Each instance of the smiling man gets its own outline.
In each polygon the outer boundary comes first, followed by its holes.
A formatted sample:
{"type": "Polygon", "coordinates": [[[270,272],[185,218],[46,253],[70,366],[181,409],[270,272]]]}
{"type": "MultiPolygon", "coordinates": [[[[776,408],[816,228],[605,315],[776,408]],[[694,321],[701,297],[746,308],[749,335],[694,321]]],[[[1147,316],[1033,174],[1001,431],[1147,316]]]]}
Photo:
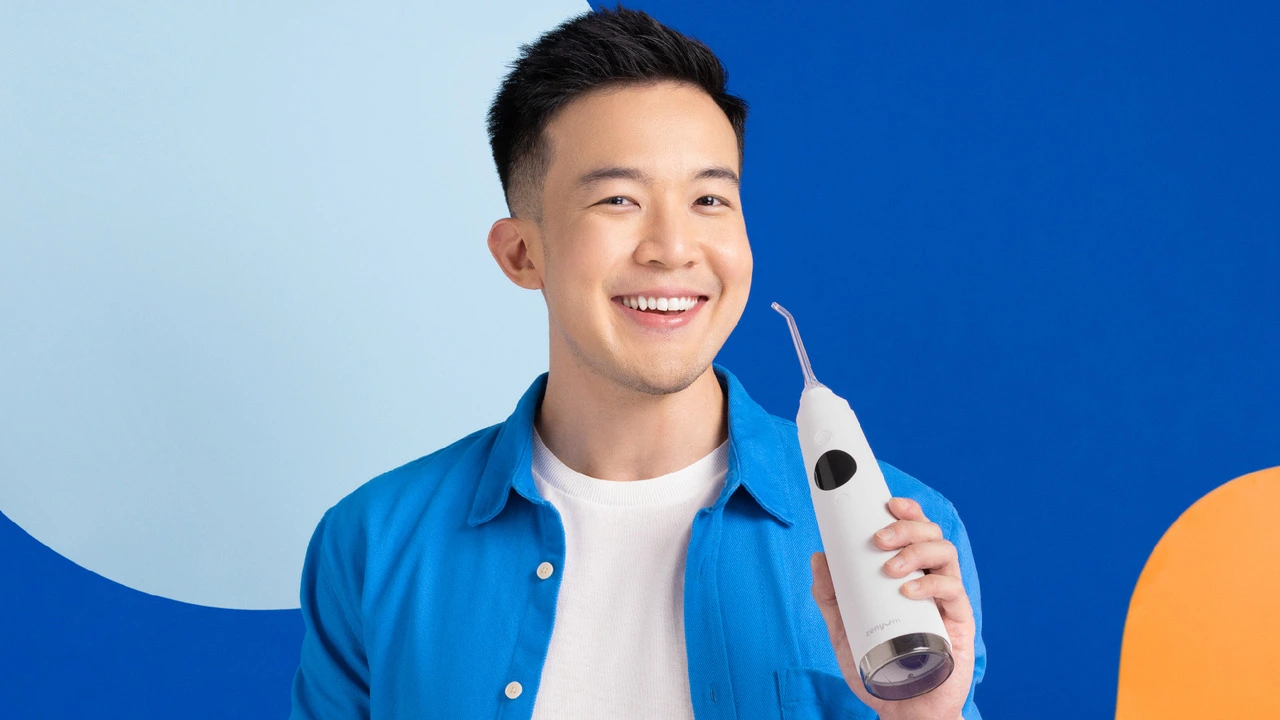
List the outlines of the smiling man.
{"type": "Polygon", "coordinates": [[[301,587],[306,636],[293,690],[294,718],[937,718],[979,718],[972,692],[985,669],[976,573],[963,525],[945,497],[885,464],[896,521],[873,540],[892,555],[884,570],[892,577],[928,571],[902,592],[938,603],[950,636],[956,669],[941,687],[918,698],[890,703],[867,695],[850,654],[828,574],[793,423],[767,414],[714,358],[745,309],[753,268],[740,194],[746,104],[725,91],[725,71],[710,49],[638,12],[619,9],[580,15],[524,48],[490,110],[490,138],[511,215],[492,224],[487,244],[510,280],[545,296],[550,328],[550,372],[535,380],[508,420],[370,481],[325,514],[310,544],[301,587]]]}

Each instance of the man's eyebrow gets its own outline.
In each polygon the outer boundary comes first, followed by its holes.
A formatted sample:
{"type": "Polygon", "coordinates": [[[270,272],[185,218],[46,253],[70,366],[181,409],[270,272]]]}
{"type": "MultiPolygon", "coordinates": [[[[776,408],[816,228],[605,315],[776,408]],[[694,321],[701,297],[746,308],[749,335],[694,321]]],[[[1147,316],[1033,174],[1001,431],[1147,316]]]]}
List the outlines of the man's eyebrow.
{"type": "Polygon", "coordinates": [[[694,175],[694,179],[700,180],[705,179],[715,179],[724,180],[730,182],[735,188],[740,187],[740,179],[737,173],[730,169],[722,166],[715,166],[701,170],[694,175]]]}
{"type": "Polygon", "coordinates": [[[634,168],[613,166],[594,170],[583,175],[576,181],[575,186],[580,189],[585,189],[596,183],[607,180],[622,179],[634,180],[643,184],[651,184],[651,178],[638,169],[634,168]]]}
{"type": "MultiPolygon", "coordinates": [[[[585,189],[596,183],[607,180],[623,179],[636,181],[642,184],[649,184],[653,181],[648,175],[636,168],[612,166],[597,169],[583,175],[576,181],[575,186],[580,189],[585,189]]],[[[714,179],[728,181],[736,187],[740,187],[740,180],[738,174],[729,168],[721,166],[712,166],[696,172],[693,176],[694,180],[714,179]]]]}

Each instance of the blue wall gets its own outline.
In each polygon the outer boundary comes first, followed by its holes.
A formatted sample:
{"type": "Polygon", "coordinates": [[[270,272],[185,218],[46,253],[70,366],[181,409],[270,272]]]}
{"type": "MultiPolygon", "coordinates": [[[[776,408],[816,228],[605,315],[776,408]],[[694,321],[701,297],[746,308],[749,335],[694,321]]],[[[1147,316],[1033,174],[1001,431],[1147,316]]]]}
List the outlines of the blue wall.
{"type": "Polygon", "coordinates": [[[1266,3],[809,3],[784,10],[782,4],[645,2],[657,17],[703,39],[726,60],[734,89],[752,102],[743,196],[758,269],[751,303],[721,357],[771,412],[793,417],[801,382],[784,326],[767,305],[779,300],[797,315],[818,377],[852,402],[878,454],[940,490],[956,504],[971,534],[982,583],[990,668],[976,698],[989,717],[1096,718],[1112,715],[1126,605],[1147,556],[1172,521],[1203,494],[1240,474],[1280,464],[1280,64],[1280,9],[1266,3]]]}

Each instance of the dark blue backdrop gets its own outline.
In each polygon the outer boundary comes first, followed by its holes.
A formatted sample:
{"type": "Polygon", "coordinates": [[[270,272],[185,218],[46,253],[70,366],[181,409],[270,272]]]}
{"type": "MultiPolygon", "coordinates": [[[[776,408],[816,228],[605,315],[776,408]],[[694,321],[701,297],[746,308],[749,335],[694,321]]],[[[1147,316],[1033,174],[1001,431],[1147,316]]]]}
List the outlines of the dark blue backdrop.
{"type": "MultiPolygon", "coordinates": [[[[752,302],[721,358],[769,410],[794,416],[801,380],[783,323],[767,306],[778,299],[797,314],[818,376],[853,403],[878,454],[937,488],[954,501],[970,531],[982,580],[990,666],[977,698],[987,717],[1080,718],[1112,715],[1121,638],[1128,599],[1150,549],[1182,510],[1217,485],[1250,471],[1280,464],[1280,304],[1279,127],[1280,8],[1260,1],[1213,8],[1201,3],[749,3],[651,1],[637,5],[713,46],[730,68],[732,89],[752,102],[743,193],[757,266],[752,302]]],[[[301,634],[297,612],[218,611],[154,598],[101,579],[63,560],[0,516],[0,715],[6,717],[261,718],[284,717],[301,634]]]]}
{"type": "Polygon", "coordinates": [[[1082,718],[1112,716],[1126,604],[1147,556],[1165,529],[1198,497],[1236,476],[1280,463],[1280,213],[1277,9],[1264,4],[1136,3],[875,3],[776,5],[648,2],[656,16],[706,40],[731,68],[734,89],[752,101],[743,201],[759,269],[746,315],[721,356],[769,410],[793,416],[801,383],[783,326],[767,305],[776,298],[798,315],[818,377],[851,401],[878,453],[952,498],[970,530],[983,587],[990,674],[976,697],[988,717],[1082,718]]]}

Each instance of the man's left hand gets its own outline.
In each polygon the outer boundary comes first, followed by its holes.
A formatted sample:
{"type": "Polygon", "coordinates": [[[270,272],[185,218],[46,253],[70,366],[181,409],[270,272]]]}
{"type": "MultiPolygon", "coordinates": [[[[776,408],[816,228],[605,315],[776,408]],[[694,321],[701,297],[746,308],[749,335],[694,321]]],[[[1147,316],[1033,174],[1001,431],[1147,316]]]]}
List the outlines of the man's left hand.
{"type": "Polygon", "coordinates": [[[900,550],[885,563],[884,573],[897,579],[917,570],[927,571],[923,577],[904,584],[900,590],[909,598],[931,598],[936,602],[950,639],[954,668],[949,678],[931,692],[907,700],[885,701],[870,695],[866,690],[849,646],[824,552],[814,553],[811,559],[814,580],[812,592],[825,620],[841,671],[853,692],[883,720],[956,720],[960,716],[971,686],[974,663],[975,624],[972,608],[962,581],[957,550],[951,542],[945,539],[939,526],[927,519],[918,503],[908,498],[892,498],[887,507],[897,520],[875,534],[874,543],[884,550],[900,550]]]}

